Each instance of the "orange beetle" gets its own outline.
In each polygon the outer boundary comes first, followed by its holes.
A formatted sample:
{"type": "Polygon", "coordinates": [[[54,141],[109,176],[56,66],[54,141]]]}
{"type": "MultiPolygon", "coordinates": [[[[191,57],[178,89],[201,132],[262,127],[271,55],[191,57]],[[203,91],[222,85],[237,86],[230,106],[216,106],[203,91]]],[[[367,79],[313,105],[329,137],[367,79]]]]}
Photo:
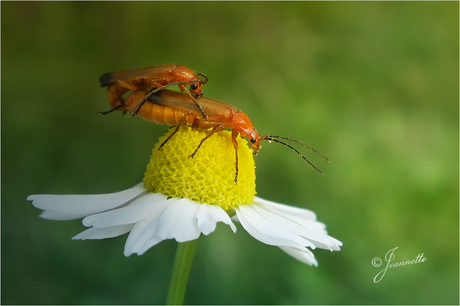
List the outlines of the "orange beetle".
{"type": "MultiPolygon", "coordinates": [[[[174,132],[159,146],[160,150],[167,142],[179,129],[183,125],[187,124],[193,127],[198,128],[207,129],[212,128],[211,132],[202,140],[195,150],[189,157],[193,158],[198,151],[204,141],[213,135],[213,134],[226,128],[232,129],[232,142],[235,149],[236,169],[235,182],[237,182],[238,172],[238,144],[236,139],[238,135],[245,137],[249,140],[254,155],[258,154],[260,147],[260,142],[263,140],[279,143],[288,147],[296,152],[315,169],[321,173],[323,173],[295,148],[279,139],[285,139],[305,146],[328,161],[328,159],[304,143],[293,139],[279,136],[269,135],[261,137],[248,116],[231,105],[217,100],[205,97],[199,99],[204,112],[208,115],[208,119],[204,120],[202,114],[198,112],[191,102],[191,98],[186,94],[169,90],[162,90],[149,96],[146,102],[136,115],[142,118],[153,123],[176,126],[174,132]]],[[[125,106],[126,110],[133,110],[146,95],[146,91],[134,91],[125,99],[125,106]]]]}
{"type": "Polygon", "coordinates": [[[105,112],[101,114],[108,114],[114,110],[123,109],[124,105],[124,101],[122,97],[125,93],[131,90],[136,91],[145,91],[146,95],[144,99],[140,100],[136,108],[133,108],[134,113],[137,113],[147,98],[152,94],[169,86],[178,85],[180,90],[187,93],[191,98],[191,101],[201,113],[206,120],[207,117],[200,105],[192,96],[185,86],[190,84],[190,89],[197,99],[203,95],[202,90],[203,85],[207,83],[208,79],[205,75],[201,73],[197,74],[185,66],[177,66],[173,64],[166,64],[168,65],[153,66],[137,69],[115,72],[106,73],[100,76],[99,80],[101,88],[107,86],[107,92],[112,110],[105,112]],[[204,80],[201,79],[197,76],[202,76],[204,80]]]}

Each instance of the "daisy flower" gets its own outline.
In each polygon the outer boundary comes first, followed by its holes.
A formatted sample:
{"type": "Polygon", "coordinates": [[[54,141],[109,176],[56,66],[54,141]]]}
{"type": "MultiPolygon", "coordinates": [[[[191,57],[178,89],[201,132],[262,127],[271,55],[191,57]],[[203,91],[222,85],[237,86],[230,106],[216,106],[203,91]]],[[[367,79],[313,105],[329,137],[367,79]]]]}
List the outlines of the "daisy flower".
{"type": "Polygon", "coordinates": [[[143,181],[132,188],[116,193],[93,195],[30,195],[27,199],[37,208],[43,210],[41,217],[50,220],[69,220],[83,218],[82,223],[87,229],[71,238],[77,240],[112,238],[129,233],[124,250],[125,257],[134,254],[141,255],[160,242],[167,239],[174,239],[178,242],[186,242],[196,240],[201,234],[208,235],[214,231],[218,222],[226,223],[234,233],[238,230],[234,222],[239,222],[252,237],[266,244],[279,247],[288,254],[309,265],[318,265],[312,250],[319,248],[334,251],[339,251],[343,243],[328,235],[324,224],[317,221],[315,213],[309,210],[272,202],[255,196],[255,168],[253,156],[245,139],[238,137],[238,184],[235,183],[235,153],[229,131],[221,131],[206,140],[193,158],[188,158],[200,142],[211,131],[182,126],[177,133],[158,151],[159,145],[173,132],[172,128],[161,138],[154,148],[143,181]]]}

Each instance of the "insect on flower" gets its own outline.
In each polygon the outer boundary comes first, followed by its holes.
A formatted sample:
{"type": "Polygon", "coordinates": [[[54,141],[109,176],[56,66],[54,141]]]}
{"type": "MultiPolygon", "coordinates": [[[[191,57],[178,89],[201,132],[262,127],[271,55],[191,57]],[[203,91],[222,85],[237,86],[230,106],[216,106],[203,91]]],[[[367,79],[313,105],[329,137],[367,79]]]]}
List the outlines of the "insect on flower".
{"type": "MultiPolygon", "coordinates": [[[[323,172],[315,166],[303,155],[295,148],[282,140],[290,141],[306,147],[329,162],[328,159],[305,143],[285,137],[272,135],[268,135],[261,137],[248,116],[244,112],[237,110],[234,106],[214,99],[202,97],[200,103],[204,111],[208,116],[207,120],[204,119],[201,113],[197,111],[190,102],[190,97],[185,94],[169,90],[162,90],[150,95],[143,106],[137,113],[137,115],[147,121],[165,125],[176,126],[174,132],[159,146],[160,150],[167,142],[179,129],[183,125],[189,125],[195,128],[209,129],[212,128],[211,132],[203,138],[189,158],[193,158],[203,143],[205,141],[215,133],[227,128],[232,130],[232,141],[235,151],[235,166],[236,170],[235,181],[237,184],[238,172],[238,144],[236,139],[238,135],[245,137],[249,140],[254,155],[257,155],[260,149],[260,142],[264,140],[281,144],[293,150],[315,169],[322,174],[323,172]]],[[[133,110],[146,95],[146,91],[134,91],[125,99],[125,106],[127,110],[133,110]]]]}
{"type": "Polygon", "coordinates": [[[130,70],[115,72],[111,72],[101,75],[99,79],[101,87],[107,87],[107,92],[112,110],[100,113],[105,115],[115,110],[124,110],[125,103],[122,97],[125,93],[131,90],[136,91],[145,91],[145,95],[143,99],[139,100],[135,108],[132,108],[132,113],[137,114],[149,96],[154,93],[170,86],[177,85],[182,92],[186,92],[190,97],[192,102],[200,112],[206,121],[207,116],[203,111],[201,106],[185,87],[190,84],[190,89],[197,99],[203,95],[202,90],[203,85],[207,83],[208,77],[201,73],[195,74],[195,72],[184,66],[177,66],[173,64],[154,66],[130,70]],[[204,80],[201,79],[197,76],[202,76],[204,80]]]}
{"type": "Polygon", "coordinates": [[[325,224],[317,221],[317,216],[313,211],[273,202],[256,196],[256,192],[254,159],[246,141],[241,138],[236,139],[239,143],[240,171],[237,185],[232,181],[233,154],[230,143],[222,144],[222,141],[231,142],[231,131],[221,131],[208,139],[193,160],[186,159],[201,140],[210,133],[206,130],[182,126],[168,143],[168,149],[158,151],[158,147],[174,130],[167,131],[165,136],[161,138],[155,147],[141,183],[131,188],[116,193],[91,195],[30,195],[27,199],[37,208],[42,210],[41,218],[51,220],[73,220],[83,218],[82,222],[86,229],[71,240],[106,239],[128,234],[124,250],[125,257],[134,254],[141,255],[154,246],[165,240],[174,239],[179,243],[195,241],[202,235],[209,235],[216,230],[217,223],[222,223],[229,226],[233,232],[238,231],[234,222],[239,222],[246,231],[257,240],[268,245],[280,247],[283,251],[304,263],[318,266],[313,250],[318,248],[337,252],[344,243],[328,235],[325,224]]]}

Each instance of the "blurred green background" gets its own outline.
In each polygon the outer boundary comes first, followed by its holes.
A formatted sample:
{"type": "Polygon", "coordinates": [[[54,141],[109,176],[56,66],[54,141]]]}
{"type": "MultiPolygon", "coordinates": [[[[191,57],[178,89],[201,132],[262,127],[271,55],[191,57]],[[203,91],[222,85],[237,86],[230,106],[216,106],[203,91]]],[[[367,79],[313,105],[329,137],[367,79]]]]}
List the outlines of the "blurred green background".
{"type": "Polygon", "coordinates": [[[278,249],[256,241],[240,227],[234,235],[227,226],[219,225],[215,233],[200,239],[185,302],[189,304],[459,304],[459,228],[458,194],[459,146],[459,6],[458,2],[27,2],[2,2],[2,71],[2,257],[2,304],[165,304],[176,245],[174,241],[164,241],[141,256],[122,256],[126,236],[100,241],[70,241],[71,237],[85,229],[79,221],[55,222],[37,218],[40,212],[25,200],[29,194],[109,193],[130,188],[141,180],[153,146],[168,128],[118,114],[102,117],[96,112],[110,109],[104,89],[99,88],[98,76],[106,72],[170,63],[184,65],[211,78],[204,88],[205,95],[232,104],[247,113],[261,134],[281,135],[305,141],[331,159],[329,164],[305,149],[301,150],[326,174],[322,177],[293,152],[281,146],[266,143],[256,159],[258,196],[266,199],[313,210],[332,236],[344,242],[342,252],[314,251],[320,267],[305,266],[278,249]],[[371,260],[397,247],[395,261],[411,260],[423,252],[425,263],[390,269],[379,283],[372,281],[381,268],[372,267],[371,260]]]}

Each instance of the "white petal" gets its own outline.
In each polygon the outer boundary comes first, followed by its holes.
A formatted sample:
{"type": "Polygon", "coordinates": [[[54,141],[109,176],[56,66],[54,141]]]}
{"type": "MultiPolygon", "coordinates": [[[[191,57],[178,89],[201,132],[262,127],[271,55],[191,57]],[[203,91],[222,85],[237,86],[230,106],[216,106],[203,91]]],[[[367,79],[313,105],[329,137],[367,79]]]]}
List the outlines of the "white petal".
{"type": "Polygon", "coordinates": [[[313,249],[317,246],[321,245],[328,249],[335,245],[334,241],[326,233],[322,232],[319,233],[315,231],[316,225],[315,227],[312,221],[308,221],[308,223],[300,224],[294,221],[287,215],[283,215],[278,212],[278,214],[268,211],[264,208],[257,205],[253,205],[254,210],[275,224],[293,233],[309,240],[313,242],[313,249]]]}
{"type": "Polygon", "coordinates": [[[127,206],[109,211],[89,216],[83,219],[83,224],[88,227],[92,226],[98,228],[100,228],[118,225],[135,223],[146,218],[152,214],[154,214],[158,207],[161,207],[162,202],[166,201],[167,197],[159,193],[154,194],[149,194],[139,197],[127,206]]]}
{"type": "Polygon", "coordinates": [[[79,219],[86,216],[86,215],[65,214],[56,213],[48,211],[43,211],[40,215],[41,218],[49,220],[56,220],[60,221],[71,220],[79,219]]]}
{"type": "Polygon", "coordinates": [[[92,228],[88,229],[73,237],[72,240],[76,240],[97,239],[103,239],[116,237],[124,234],[128,232],[133,228],[133,224],[130,224],[126,225],[117,226],[102,228],[103,229],[97,228],[92,228]]]}
{"type": "Polygon", "coordinates": [[[318,264],[315,258],[313,253],[307,249],[303,251],[298,250],[298,249],[287,247],[279,247],[288,254],[302,262],[303,262],[310,265],[318,266],[318,264]]]}
{"type": "Polygon", "coordinates": [[[294,207],[289,205],[281,204],[266,200],[258,197],[254,197],[255,202],[263,204],[268,204],[266,205],[274,208],[278,211],[280,211],[303,220],[307,220],[316,221],[316,214],[312,211],[307,209],[294,207]]]}
{"type": "Polygon", "coordinates": [[[156,213],[151,215],[147,218],[137,223],[136,223],[134,227],[129,235],[125,245],[124,254],[125,256],[129,256],[134,253],[136,253],[141,256],[147,249],[164,240],[156,235],[157,228],[159,220],[165,208],[177,199],[170,199],[166,201],[161,203],[160,203],[156,213]]]}
{"type": "Polygon", "coordinates": [[[149,222],[149,223],[144,233],[149,233],[150,231],[150,234],[146,234],[141,237],[145,239],[139,239],[137,244],[137,248],[133,248],[138,255],[142,255],[143,254],[149,249],[164,240],[155,234],[157,229],[158,225],[159,218],[158,217],[149,222]]]}
{"type": "Polygon", "coordinates": [[[145,192],[143,187],[143,183],[141,183],[127,190],[115,193],[108,194],[88,195],[32,195],[28,196],[27,200],[32,201],[32,205],[40,209],[63,214],[80,214],[87,215],[109,210],[124,204],[145,192]]]}
{"type": "Polygon", "coordinates": [[[185,198],[186,199],[179,199],[168,206],[160,218],[156,235],[163,239],[174,239],[178,242],[183,242],[197,239],[201,233],[197,224],[196,214],[201,204],[185,198]]]}
{"type": "Polygon", "coordinates": [[[340,241],[328,235],[327,234],[327,239],[330,241],[327,243],[323,243],[316,241],[314,242],[317,247],[317,248],[326,249],[330,250],[331,252],[334,251],[339,251],[341,250],[340,246],[343,246],[343,243],[340,241]]]}
{"type": "Polygon", "coordinates": [[[287,246],[302,249],[306,246],[315,247],[312,243],[305,239],[288,231],[280,226],[268,220],[257,212],[252,205],[241,205],[235,210],[242,225],[251,236],[260,241],[267,244],[277,246],[287,246]]]}
{"type": "Polygon", "coordinates": [[[306,209],[293,207],[284,204],[280,204],[257,198],[257,203],[262,208],[289,221],[291,224],[290,229],[300,235],[315,242],[316,247],[333,251],[338,251],[343,244],[342,242],[328,235],[323,223],[316,221],[316,215],[311,211],[306,209]],[[299,216],[307,218],[305,219],[299,216]]]}
{"type": "Polygon", "coordinates": [[[282,214],[287,218],[292,220],[298,223],[309,227],[325,234],[328,234],[324,227],[327,227],[323,223],[316,221],[317,219],[316,214],[312,211],[307,209],[294,207],[289,205],[281,204],[269,201],[259,198],[255,197],[255,202],[259,204],[259,206],[264,207],[266,210],[274,212],[278,215],[282,214]]]}
{"type": "Polygon", "coordinates": [[[198,227],[204,235],[208,235],[215,231],[217,222],[222,222],[225,224],[229,225],[234,233],[236,232],[236,227],[231,220],[229,216],[220,206],[215,205],[201,204],[196,215],[198,222],[198,227]]]}

